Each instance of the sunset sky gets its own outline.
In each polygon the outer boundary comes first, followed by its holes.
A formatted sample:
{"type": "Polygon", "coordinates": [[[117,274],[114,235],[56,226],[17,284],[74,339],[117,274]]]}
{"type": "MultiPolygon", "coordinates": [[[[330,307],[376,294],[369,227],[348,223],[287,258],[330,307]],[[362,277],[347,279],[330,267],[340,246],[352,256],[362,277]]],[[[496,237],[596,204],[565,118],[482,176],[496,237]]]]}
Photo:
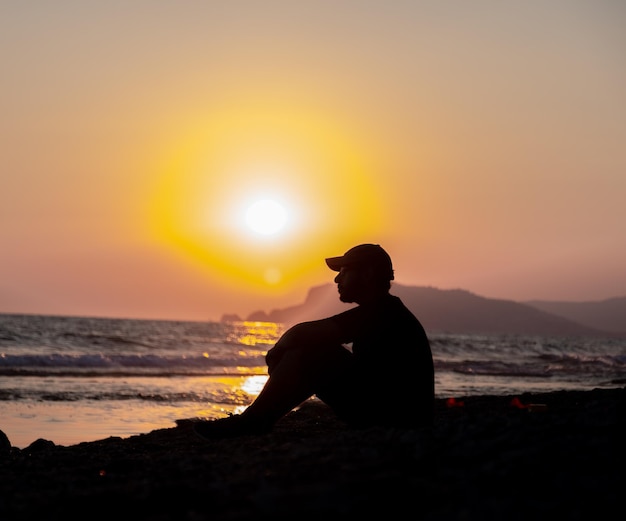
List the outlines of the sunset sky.
{"type": "Polygon", "coordinates": [[[459,288],[490,298],[584,301],[626,296],[626,4],[611,0],[529,2],[485,1],[206,1],[110,0],[103,2],[56,0],[0,3],[0,179],[0,312],[203,320],[299,304],[311,286],[333,282],[324,260],[362,242],[380,243],[393,256],[397,284],[459,288]],[[253,213],[259,200],[278,213],[253,213]]]}

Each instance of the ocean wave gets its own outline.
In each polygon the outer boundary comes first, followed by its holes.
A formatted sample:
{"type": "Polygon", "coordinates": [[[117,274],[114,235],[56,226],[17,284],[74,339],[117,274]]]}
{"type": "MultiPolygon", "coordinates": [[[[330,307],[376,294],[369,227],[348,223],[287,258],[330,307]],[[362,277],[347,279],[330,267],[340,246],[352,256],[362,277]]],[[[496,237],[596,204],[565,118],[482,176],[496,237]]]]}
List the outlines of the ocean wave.
{"type": "Polygon", "coordinates": [[[147,374],[170,375],[208,374],[224,374],[230,371],[240,373],[242,369],[265,367],[264,355],[258,355],[221,357],[215,356],[160,356],[147,354],[113,355],[94,354],[76,355],[51,354],[43,355],[13,355],[1,354],[0,359],[0,375],[10,376],[15,375],[43,375],[80,374],[84,376],[104,374],[123,376],[142,376],[147,374]]]}

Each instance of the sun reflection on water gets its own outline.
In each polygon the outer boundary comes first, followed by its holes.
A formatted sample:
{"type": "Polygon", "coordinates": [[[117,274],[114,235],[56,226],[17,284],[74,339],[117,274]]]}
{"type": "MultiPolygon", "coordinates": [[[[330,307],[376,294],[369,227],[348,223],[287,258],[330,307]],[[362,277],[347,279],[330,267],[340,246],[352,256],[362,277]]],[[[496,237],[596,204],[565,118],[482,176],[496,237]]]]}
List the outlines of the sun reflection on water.
{"type": "Polygon", "coordinates": [[[244,321],[239,324],[243,329],[243,331],[236,330],[236,342],[248,346],[254,346],[261,344],[273,345],[278,339],[283,330],[283,326],[280,324],[272,322],[262,322],[244,321]]]}

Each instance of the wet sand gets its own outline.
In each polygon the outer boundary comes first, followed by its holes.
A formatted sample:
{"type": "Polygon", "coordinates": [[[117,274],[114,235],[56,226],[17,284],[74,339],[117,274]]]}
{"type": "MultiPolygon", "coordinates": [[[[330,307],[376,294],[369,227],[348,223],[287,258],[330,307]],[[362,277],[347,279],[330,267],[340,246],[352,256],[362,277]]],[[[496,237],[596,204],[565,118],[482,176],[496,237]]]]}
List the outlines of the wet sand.
{"type": "Polygon", "coordinates": [[[459,397],[454,403],[439,399],[436,404],[436,423],[432,431],[380,428],[348,429],[324,405],[312,400],[283,419],[270,434],[207,442],[197,438],[186,424],[126,438],[113,438],[59,447],[43,437],[24,449],[12,447],[9,439],[0,440],[0,520],[42,520],[90,519],[163,520],[333,519],[347,515],[382,516],[386,519],[469,520],[603,519],[622,511],[626,477],[626,388],[606,390],[570,391],[512,396],[485,396],[459,397]]]}

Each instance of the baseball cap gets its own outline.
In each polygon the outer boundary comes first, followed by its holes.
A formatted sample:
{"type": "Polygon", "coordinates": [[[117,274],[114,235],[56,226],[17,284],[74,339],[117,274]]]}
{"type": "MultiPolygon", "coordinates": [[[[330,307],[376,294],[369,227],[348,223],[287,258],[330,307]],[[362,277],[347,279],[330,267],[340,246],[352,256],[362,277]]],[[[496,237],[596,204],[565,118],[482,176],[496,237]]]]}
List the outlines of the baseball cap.
{"type": "Polygon", "coordinates": [[[388,275],[389,280],[393,280],[394,276],[392,262],[388,253],[379,244],[360,244],[350,249],[342,256],[326,258],[325,261],[329,268],[334,271],[340,271],[342,267],[358,264],[371,266],[380,269],[381,273],[388,275]]]}

